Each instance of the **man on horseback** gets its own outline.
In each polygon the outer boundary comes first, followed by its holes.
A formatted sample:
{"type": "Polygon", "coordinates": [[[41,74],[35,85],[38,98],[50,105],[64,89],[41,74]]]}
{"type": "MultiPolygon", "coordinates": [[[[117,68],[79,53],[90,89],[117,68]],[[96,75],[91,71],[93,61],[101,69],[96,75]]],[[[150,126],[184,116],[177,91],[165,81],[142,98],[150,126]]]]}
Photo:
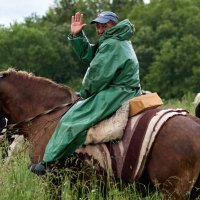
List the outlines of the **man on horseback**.
{"type": "Polygon", "coordinates": [[[83,63],[89,66],[82,83],[80,94],[83,99],[72,106],[62,118],[56,128],[46,148],[42,163],[30,165],[30,170],[35,173],[41,175],[45,173],[46,165],[59,161],[64,160],[75,152],[75,150],[83,145],[86,139],[87,129],[113,114],[119,107],[133,97],[141,95],[141,91],[139,75],[139,64],[130,40],[134,32],[134,27],[127,18],[120,22],[118,17],[115,13],[108,11],[104,11],[95,19],[90,23],[96,25],[97,34],[101,37],[96,45],[91,45],[83,31],[86,24],[83,23],[83,15],[78,12],[71,18],[71,32],[68,37],[69,42],[71,43],[77,55],[83,63]]]}

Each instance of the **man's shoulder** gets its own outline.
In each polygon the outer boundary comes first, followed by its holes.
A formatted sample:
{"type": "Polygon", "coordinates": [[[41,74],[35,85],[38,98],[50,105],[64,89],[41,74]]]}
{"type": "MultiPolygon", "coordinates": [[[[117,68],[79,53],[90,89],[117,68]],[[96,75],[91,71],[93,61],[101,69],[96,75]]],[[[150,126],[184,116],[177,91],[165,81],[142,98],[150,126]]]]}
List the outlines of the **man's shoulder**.
{"type": "Polygon", "coordinates": [[[115,46],[113,47],[119,46],[120,47],[122,41],[120,41],[114,38],[109,38],[107,39],[99,46],[103,47],[107,46],[108,47],[112,47],[115,46]]]}

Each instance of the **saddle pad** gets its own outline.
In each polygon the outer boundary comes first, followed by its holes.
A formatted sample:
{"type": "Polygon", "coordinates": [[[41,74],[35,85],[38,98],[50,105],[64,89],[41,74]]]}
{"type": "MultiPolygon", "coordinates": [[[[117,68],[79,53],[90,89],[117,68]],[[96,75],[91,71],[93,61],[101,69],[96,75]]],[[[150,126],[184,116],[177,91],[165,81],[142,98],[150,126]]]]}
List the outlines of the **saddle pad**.
{"type": "Polygon", "coordinates": [[[115,140],[117,140],[121,139],[124,133],[125,128],[128,120],[129,110],[129,102],[127,102],[121,106],[110,118],[105,119],[94,126],[88,129],[86,138],[85,145],[92,144],[103,143],[115,140]]]}
{"type": "Polygon", "coordinates": [[[160,129],[166,121],[174,116],[179,115],[185,115],[188,113],[182,109],[170,109],[162,110],[156,109],[152,109],[146,111],[131,118],[129,118],[122,140],[115,142],[111,142],[104,144],[90,145],[77,149],[76,152],[79,158],[85,160],[90,166],[97,168],[101,172],[102,170],[106,171],[111,176],[132,182],[139,179],[143,171],[148,154],[150,151],[155,138],[160,129]]]}
{"type": "Polygon", "coordinates": [[[131,122],[127,127],[127,129],[134,130],[135,130],[130,141],[129,147],[126,153],[126,157],[124,161],[124,163],[121,174],[121,178],[127,180],[138,180],[140,177],[143,171],[144,167],[146,163],[146,160],[156,136],[159,132],[160,128],[163,126],[166,121],[174,116],[181,115],[186,115],[187,113],[188,112],[182,109],[170,109],[162,110],[158,111],[158,109],[154,109],[148,111],[142,116],[141,117],[137,124],[131,122]],[[132,173],[132,176],[129,175],[132,173]]]}
{"type": "Polygon", "coordinates": [[[85,145],[92,144],[103,143],[115,140],[119,140],[122,138],[128,119],[128,117],[131,117],[141,112],[150,108],[154,107],[154,108],[163,104],[162,100],[161,99],[157,94],[158,93],[148,93],[150,94],[143,95],[136,97],[133,98],[129,101],[128,101],[119,108],[110,118],[106,119],[105,119],[94,126],[88,129],[86,138],[85,145]]]}

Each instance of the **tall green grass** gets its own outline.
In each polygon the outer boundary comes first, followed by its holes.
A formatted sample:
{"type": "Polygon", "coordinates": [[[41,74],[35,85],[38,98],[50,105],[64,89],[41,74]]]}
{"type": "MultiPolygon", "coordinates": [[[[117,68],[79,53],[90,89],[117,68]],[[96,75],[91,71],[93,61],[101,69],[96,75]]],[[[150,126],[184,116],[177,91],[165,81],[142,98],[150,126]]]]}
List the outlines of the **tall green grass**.
{"type": "Polygon", "coordinates": [[[194,115],[194,113],[195,107],[193,101],[194,103],[195,94],[189,93],[185,95],[181,98],[183,99],[179,99],[165,100],[165,99],[163,100],[164,104],[163,107],[166,108],[182,108],[186,110],[191,114],[194,115]]]}
{"type": "MultiPolygon", "coordinates": [[[[62,170],[62,176],[50,175],[52,174],[48,172],[46,176],[40,177],[34,174],[28,170],[27,166],[30,161],[29,160],[27,148],[24,148],[24,150],[15,154],[8,162],[2,159],[0,161],[0,200],[43,200],[56,199],[59,193],[62,200],[87,200],[85,199],[94,200],[103,200],[105,196],[107,200],[108,199],[119,200],[142,199],[151,200],[161,199],[160,194],[156,192],[152,194],[148,189],[143,186],[148,195],[147,197],[143,197],[137,190],[135,184],[123,184],[118,181],[112,180],[108,178],[106,181],[106,185],[107,191],[103,193],[104,191],[100,189],[104,186],[104,182],[97,178],[98,174],[93,170],[87,167],[84,167],[77,171],[73,171],[73,169],[66,169],[62,170]],[[62,178],[62,184],[59,186],[53,186],[51,180],[53,179],[57,179],[62,178]]],[[[27,144],[23,146],[27,147],[27,144]]]]}
{"type": "Polygon", "coordinates": [[[135,184],[126,184],[125,186],[121,183],[111,180],[107,180],[107,190],[104,197],[101,187],[105,185],[102,182],[101,183],[92,169],[89,173],[89,178],[84,178],[80,175],[83,169],[76,173],[76,179],[72,181],[75,176],[73,171],[67,170],[61,171],[64,175],[62,178],[62,182],[61,186],[51,186],[52,175],[48,174],[44,178],[38,176],[34,174],[28,170],[27,165],[29,162],[28,154],[26,151],[13,156],[9,163],[6,163],[1,160],[0,165],[1,166],[0,171],[0,200],[43,200],[56,199],[61,188],[61,194],[62,200],[103,200],[105,196],[107,199],[118,200],[128,200],[132,199],[143,200],[141,199],[150,200],[156,200],[161,199],[161,195],[157,192],[153,193],[149,192],[147,188],[144,188],[148,194],[148,197],[143,197],[137,190],[135,184]]]}
{"type": "Polygon", "coordinates": [[[5,163],[2,159],[0,165],[0,200],[31,200],[36,199],[34,200],[48,199],[48,195],[45,194],[45,183],[38,179],[38,177],[33,174],[28,170],[27,169],[27,164],[29,163],[29,159],[26,153],[24,152],[12,157],[12,159],[9,163],[5,163]]]}
{"type": "MultiPolygon", "coordinates": [[[[83,200],[87,199],[92,200],[103,200],[103,194],[100,189],[103,184],[99,180],[96,175],[94,171],[90,170],[87,175],[89,174],[89,179],[83,179],[81,175],[83,171],[75,172],[67,168],[63,173],[62,179],[63,179],[61,186],[52,188],[50,185],[50,180],[53,178],[48,173],[46,178],[42,178],[30,172],[27,167],[29,160],[27,148],[27,143],[23,151],[17,153],[17,155],[13,156],[9,162],[5,162],[4,160],[0,159],[0,200],[44,200],[55,199],[61,189],[62,200],[83,200]],[[71,180],[75,178],[75,182],[71,180]]],[[[107,182],[107,191],[105,195],[107,199],[118,200],[159,200],[163,197],[157,192],[151,193],[148,188],[144,188],[148,195],[144,198],[138,191],[134,183],[125,185],[115,181],[109,180],[107,182]]],[[[194,113],[194,104],[193,106],[194,95],[190,94],[186,94],[181,100],[164,100],[164,104],[163,107],[168,108],[183,108],[187,110],[192,114],[194,113]]]]}

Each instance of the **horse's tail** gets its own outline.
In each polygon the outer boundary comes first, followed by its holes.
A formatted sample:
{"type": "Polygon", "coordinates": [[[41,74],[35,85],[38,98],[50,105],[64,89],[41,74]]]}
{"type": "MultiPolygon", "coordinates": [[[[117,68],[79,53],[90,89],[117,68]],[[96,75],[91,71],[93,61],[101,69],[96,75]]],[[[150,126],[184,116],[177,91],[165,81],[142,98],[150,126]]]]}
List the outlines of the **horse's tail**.
{"type": "Polygon", "coordinates": [[[200,93],[198,93],[195,98],[194,100],[195,108],[195,116],[199,118],[200,118],[200,93]]]}

